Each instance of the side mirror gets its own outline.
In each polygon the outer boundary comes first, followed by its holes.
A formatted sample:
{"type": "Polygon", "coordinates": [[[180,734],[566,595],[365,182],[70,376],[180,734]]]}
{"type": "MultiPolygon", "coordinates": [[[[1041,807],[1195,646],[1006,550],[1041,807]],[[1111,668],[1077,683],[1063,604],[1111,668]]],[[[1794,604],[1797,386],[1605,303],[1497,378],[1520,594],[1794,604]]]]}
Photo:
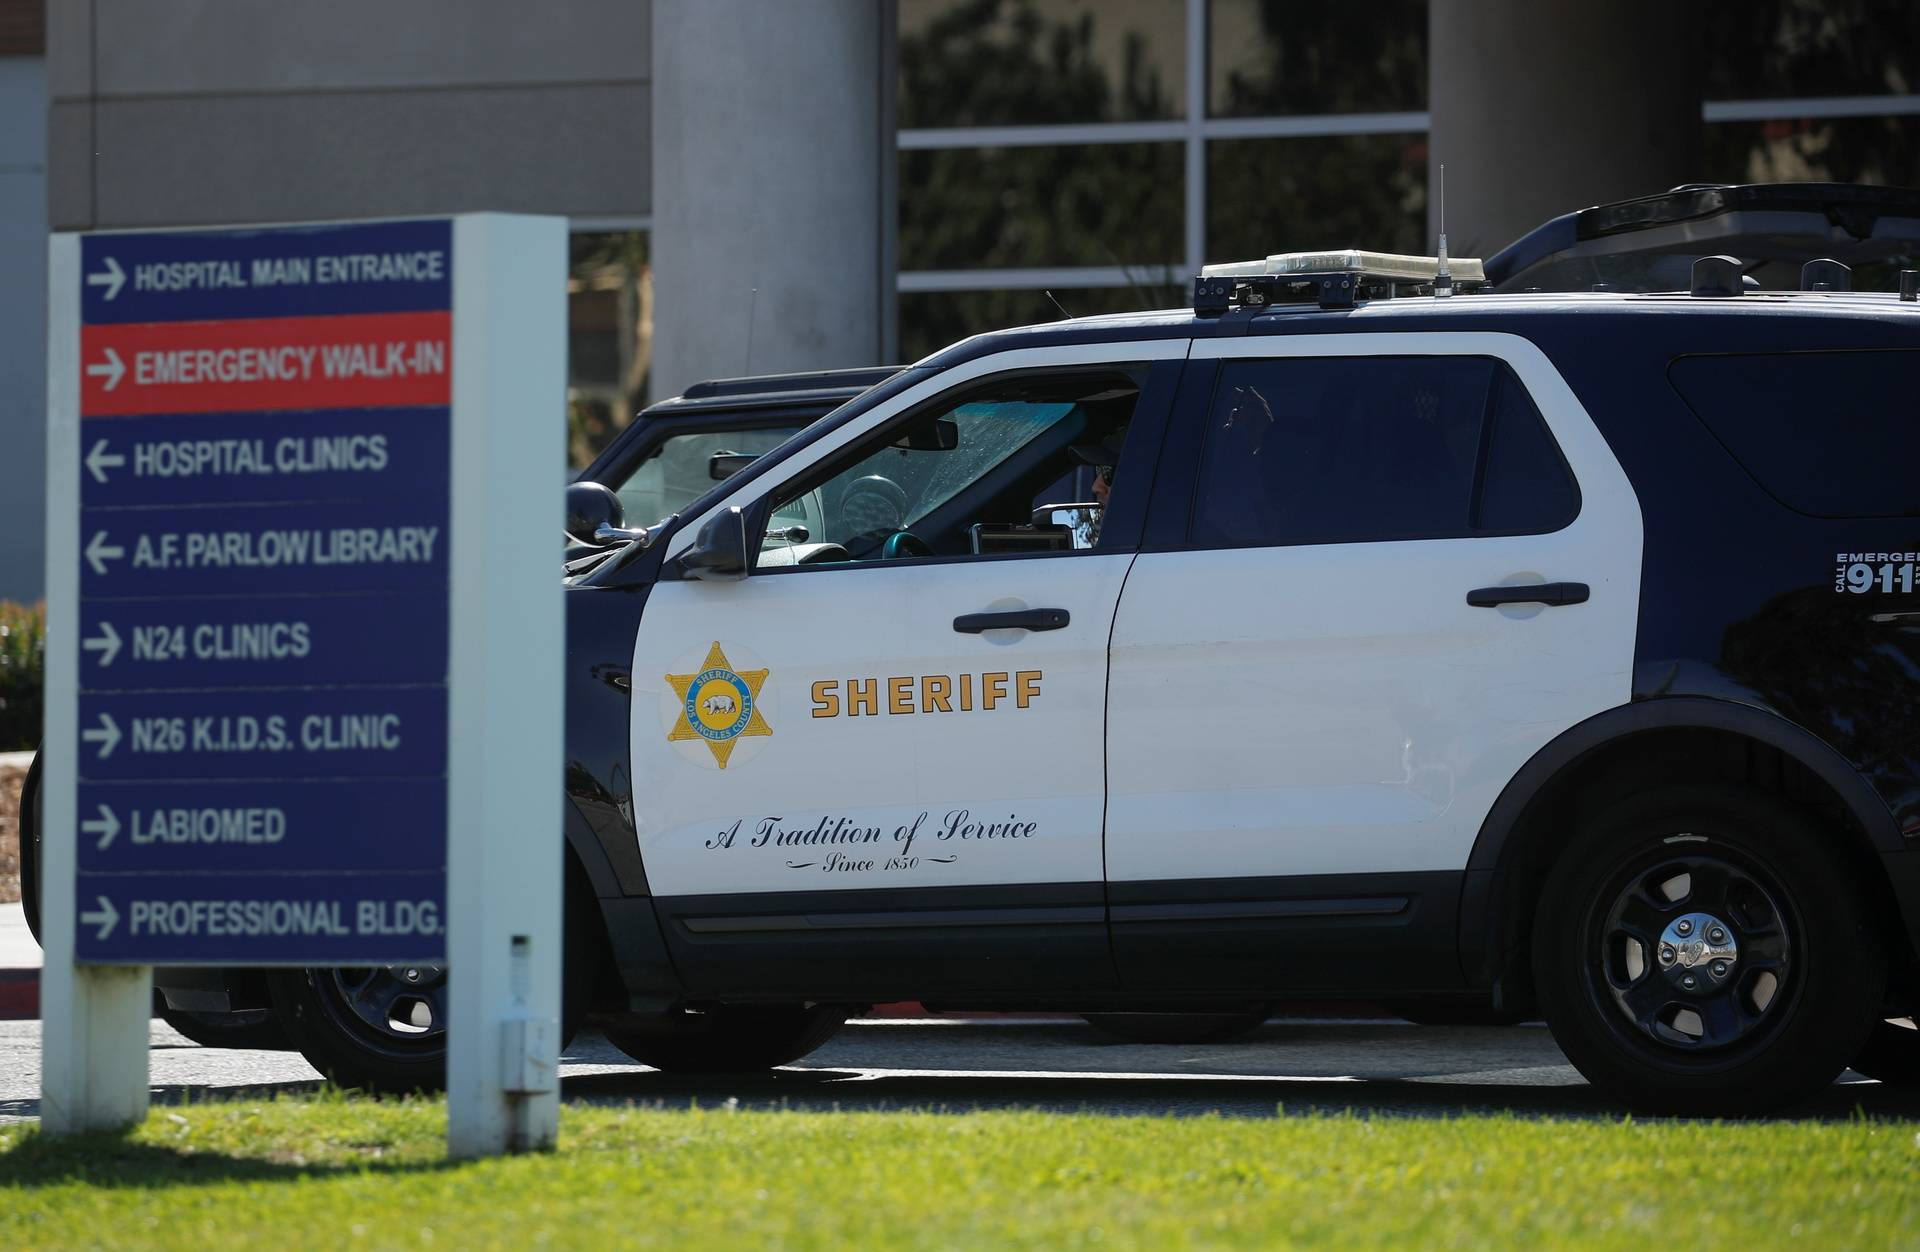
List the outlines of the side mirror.
{"type": "Polygon", "coordinates": [[[714,481],[724,481],[751,465],[759,458],[757,454],[740,453],[723,451],[711,454],[708,464],[710,478],[714,481]]]}
{"type": "Polygon", "coordinates": [[[607,545],[608,540],[599,536],[599,528],[604,525],[617,530],[624,527],[624,507],[617,494],[599,482],[578,481],[568,485],[566,492],[566,533],[578,542],[599,546],[607,545]]]}
{"type": "Polygon", "coordinates": [[[957,422],[949,418],[938,418],[931,422],[917,424],[903,433],[891,446],[898,448],[919,451],[953,451],[959,446],[959,430],[957,422]]]}
{"type": "Polygon", "coordinates": [[[701,527],[693,543],[679,558],[679,565],[685,577],[704,580],[737,580],[747,576],[751,560],[745,515],[741,507],[728,507],[701,527]]]}

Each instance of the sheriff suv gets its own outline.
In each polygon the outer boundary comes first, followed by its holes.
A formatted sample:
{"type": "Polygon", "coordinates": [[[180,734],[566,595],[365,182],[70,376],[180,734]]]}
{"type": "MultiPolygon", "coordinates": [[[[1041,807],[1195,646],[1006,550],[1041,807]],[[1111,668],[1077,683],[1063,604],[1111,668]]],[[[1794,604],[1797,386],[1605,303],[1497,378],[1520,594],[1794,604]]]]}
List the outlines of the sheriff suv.
{"type": "Polygon", "coordinates": [[[1474,293],[1477,264],[1347,253],[1279,256],[1204,272],[1191,309],[1075,320],[975,337],[885,381],[655,527],[633,533],[570,583],[577,857],[603,906],[621,1008],[609,1037],[643,1062],[686,1069],[776,1065],[815,1047],[852,1006],[910,997],[938,1007],[1219,1013],[1291,998],[1395,999],[1471,992],[1545,1016],[1567,1056],[1596,1086],[1638,1109],[1746,1113],[1804,1097],[1854,1063],[1898,1077],[1913,1066],[1912,1034],[1881,1023],[1913,1009],[1920,833],[1920,426],[1920,309],[1911,294],[1851,292],[1845,265],[1811,261],[1803,290],[1751,290],[1733,257],[1697,258],[1679,292],[1474,293]]]}

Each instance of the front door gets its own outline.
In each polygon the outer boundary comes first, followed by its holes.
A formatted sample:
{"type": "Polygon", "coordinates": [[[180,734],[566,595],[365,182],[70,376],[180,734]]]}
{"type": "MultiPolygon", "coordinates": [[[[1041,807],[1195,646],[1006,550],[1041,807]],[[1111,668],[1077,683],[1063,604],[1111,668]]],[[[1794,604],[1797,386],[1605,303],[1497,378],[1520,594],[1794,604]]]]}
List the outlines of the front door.
{"type": "MultiPolygon", "coordinates": [[[[677,965],[695,994],[772,995],[784,990],[859,999],[1094,985],[1113,978],[1104,925],[1102,839],[1107,641],[1134,550],[1147,476],[1139,442],[1156,437],[1179,363],[1153,364],[1138,346],[1065,370],[994,372],[989,364],[906,393],[750,484],[733,499],[766,537],[755,569],[741,581],[703,581],[667,573],[647,603],[633,660],[633,766],[640,849],[677,965]],[[1092,525],[1055,524],[1055,495],[1083,464],[1106,468],[1117,483],[1112,510],[1085,510],[1092,525]],[[1122,507],[1130,473],[1140,480],[1132,508],[1122,507]]],[[[1165,358],[1185,342],[1144,346],[1165,358]]]]}

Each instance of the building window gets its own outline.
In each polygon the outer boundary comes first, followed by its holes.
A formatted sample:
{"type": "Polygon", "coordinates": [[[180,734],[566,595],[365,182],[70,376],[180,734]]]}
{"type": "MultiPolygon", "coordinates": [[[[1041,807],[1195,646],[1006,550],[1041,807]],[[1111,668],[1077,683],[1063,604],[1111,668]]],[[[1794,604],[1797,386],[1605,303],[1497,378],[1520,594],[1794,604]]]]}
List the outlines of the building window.
{"type": "Polygon", "coordinates": [[[1184,154],[1179,144],[1090,144],[1069,146],[946,149],[904,152],[900,158],[901,201],[900,256],[903,270],[935,270],[1059,266],[1113,266],[1145,262],[1165,264],[1183,260],[1184,154]]]}
{"type": "MultiPolygon", "coordinates": [[[[899,341],[908,360],[972,333],[1058,317],[1055,299],[1074,313],[1140,308],[1143,297],[1177,308],[1200,265],[1285,251],[1354,247],[1427,254],[1428,0],[1374,0],[1364,5],[1274,0],[900,0],[899,341]]],[[[1703,181],[1844,181],[1920,185],[1920,5],[1871,0],[1695,0],[1702,38],[1703,181]]],[[[1511,241],[1455,239],[1456,251],[1489,255],[1511,241]]],[[[1466,65],[1441,72],[1487,73],[1466,65]]]]}
{"type": "Polygon", "coordinates": [[[1213,141],[1207,147],[1207,262],[1218,262],[1260,257],[1282,252],[1353,248],[1418,254],[1432,251],[1425,243],[1427,136],[1423,133],[1408,133],[1213,141]]]}
{"type": "Polygon", "coordinates": [[[568,282],[568,420],[570,465],[583,468],[647,404],[653,330],[653,286],[649,258],[649,236],[645,230],[578,232],[571,234],[568,282]]]}
{"type": "Polygon", "coordinates": [[[1372,0],[1365,4],[1310,4],[1278,0],[1211,0],[1208,15],[1208,114],[1216,117],[1296,116],[1309,114],[1416,111],[1425,109],[1427,100],[1427,0],[1372,0]]]}
{"type": "Polygon", "coordinates": [[[899,0],[900,124],[903,128],[1004,126],[1153,120],[1180,117],[1185,107],[1185,0],[948,0],[899,0]]]}

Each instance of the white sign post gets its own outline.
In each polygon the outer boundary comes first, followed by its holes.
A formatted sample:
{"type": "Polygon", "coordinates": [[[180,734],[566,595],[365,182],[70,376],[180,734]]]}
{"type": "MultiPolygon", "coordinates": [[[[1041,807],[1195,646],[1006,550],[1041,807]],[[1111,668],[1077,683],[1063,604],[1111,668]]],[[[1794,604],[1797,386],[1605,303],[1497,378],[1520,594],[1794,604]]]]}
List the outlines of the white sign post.
{"type": "Polygon", "coordinates": [[[562,219],[486,215],[455,218],[454,269],[452,579],[448,868],[450,1004],[448,1068],[449,1149],[456,1158],[550,1146],[557,1133],[562,924],[564,612],[558,567],[563,518],[567,233],[562,219]]]}
{"type": "Polygon", "coordinates": [[[53,237],[50,268],[47,714],[43,753],[43,1127],[54,1135],[127,1125],[145,1115],[151,967],[446,965],[450,1152],[459,1157],[551,1145],[557,1128],[563,842],[561,837],[564,617],[558,563],[564,445],[566,226],[562,219],[480,214],[438,219],[53,237]],[[136,832],[175,818],[270,833],[263,839],[157,841],[136,832]]]}

